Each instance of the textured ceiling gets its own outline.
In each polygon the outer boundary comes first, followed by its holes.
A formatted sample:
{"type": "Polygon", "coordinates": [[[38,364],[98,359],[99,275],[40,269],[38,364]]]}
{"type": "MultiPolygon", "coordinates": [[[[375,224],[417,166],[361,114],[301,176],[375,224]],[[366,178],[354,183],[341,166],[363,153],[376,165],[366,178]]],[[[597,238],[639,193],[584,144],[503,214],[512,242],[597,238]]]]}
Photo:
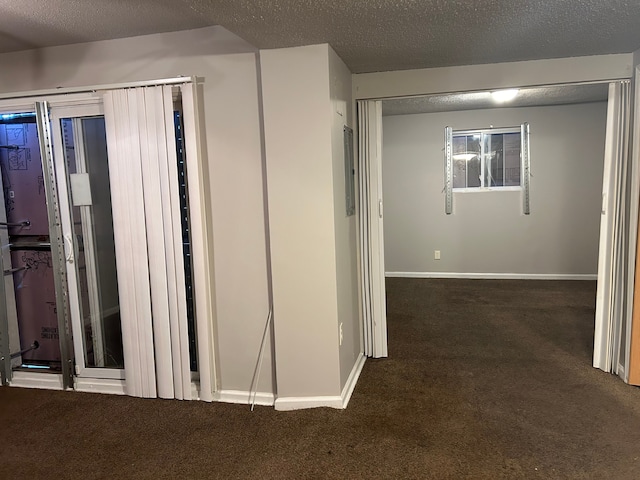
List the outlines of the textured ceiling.
{"type": "MultiPolygon", "coordinates": [[[[628,53],[640,48],[640,0],[402,0],[281,0],[277,1],[233,0],[219,0],[207,10],[215,11],[218,22],[260,48],[267,48],[329,42],[354,73],[552,58],[614,53],[628,53]]],[[[203,7],[210,2],[200,1],[203,7]]]]}
{"type": "Polygon", "coordinates": [[[162,0],[0,0],[0,53],[42,47],[109,39],[203,27],[214,24],[211,19],[188,7],[191,2],[162,0]]]}
{"type": "Polygon", "coordinates": [[[0,0],[0,52],[201,27],[216,24],[223,26],[259,48],[276,48],[329,42],[354,73],[363,72],[501,62],[614,53],[628,53],[640,48],[640,1],[634,0],[350,0],[0,0]]]}
{"type": "Polygon", "coordinates": [[[503,103],[496,103],[489,92],[475,92],[455,94],[435,95],[383,100],[383,116],[468,110],[509,107],[545,106],[567,104],[587,103],[608,100],[608,83],[600,84],[552,86],[520,89],[516,98],[511,101],[503,103]]]}

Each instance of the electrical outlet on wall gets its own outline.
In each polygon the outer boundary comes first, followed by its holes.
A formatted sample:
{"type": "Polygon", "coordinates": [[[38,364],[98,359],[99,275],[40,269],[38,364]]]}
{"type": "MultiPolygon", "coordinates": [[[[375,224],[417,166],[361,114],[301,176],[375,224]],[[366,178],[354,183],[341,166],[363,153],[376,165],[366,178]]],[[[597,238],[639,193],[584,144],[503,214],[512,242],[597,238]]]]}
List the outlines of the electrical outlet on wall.
{"type": "Polygon", "coordinates": [[[341,346],[343,342],[343,325],[342,321],[339,325],[339,345],[341,346]]]}
{"type": "Polygon", "coordinates": [[[440,260],[441,256],[441,254],[440,250],[435,250],[434,253],[434,259],[436,260],[440,260]]]}

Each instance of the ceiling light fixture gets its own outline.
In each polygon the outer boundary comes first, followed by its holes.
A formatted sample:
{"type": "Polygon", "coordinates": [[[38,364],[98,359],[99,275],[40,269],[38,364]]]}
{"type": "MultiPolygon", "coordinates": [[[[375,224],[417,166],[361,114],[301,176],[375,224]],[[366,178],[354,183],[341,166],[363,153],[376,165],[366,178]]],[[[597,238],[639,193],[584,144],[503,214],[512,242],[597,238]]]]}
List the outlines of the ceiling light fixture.
{"type": "Polygon", "coordinates": [[[507,89],[505,90],[500,90],[491,92],[492,98],[498,103],[502,103],[510,101],[514,99],[518,95],[519,91],[518,89],[507,89]]]}

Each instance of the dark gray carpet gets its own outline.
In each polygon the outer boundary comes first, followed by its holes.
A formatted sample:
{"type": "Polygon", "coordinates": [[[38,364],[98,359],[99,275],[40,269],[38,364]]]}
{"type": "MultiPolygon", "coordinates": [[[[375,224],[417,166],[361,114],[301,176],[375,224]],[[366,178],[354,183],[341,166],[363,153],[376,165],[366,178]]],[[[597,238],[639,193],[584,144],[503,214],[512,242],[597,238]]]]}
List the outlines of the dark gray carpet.
{"type": "Polygon", "coordinates": [[[140,399],[103,395],[0,388],[0,477],[9,479],[174,478],[371,478],[496,479],[539,478],[640,479],[640,390],[591,367],[595,289],[594,282],[501,281],[388,279],[389,360],[368,360],[347,411],[323,409],[281,413],[267,407],[258,407],[252,414],[246,406],[140,399]]]}

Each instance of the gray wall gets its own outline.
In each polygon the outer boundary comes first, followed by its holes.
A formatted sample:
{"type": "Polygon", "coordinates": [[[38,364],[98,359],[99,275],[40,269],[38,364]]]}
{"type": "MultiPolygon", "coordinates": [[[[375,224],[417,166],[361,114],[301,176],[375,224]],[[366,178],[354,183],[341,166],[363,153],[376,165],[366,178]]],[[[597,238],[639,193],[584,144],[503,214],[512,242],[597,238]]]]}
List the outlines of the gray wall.
{"type": "Polygon", "coordinates": [[[346,217],[343,136],[343,127],[351,122],[351,75],[347,67],[329,46],[325,45],[260,51],[264,100],[266,171],[268,186],[269,225],[272,268],[277,391],[276,409],[285,409],[303,406],[341,406],[341,392],[360,354],[356,229],[355,216],[346,217]],[[339,333],[342,323],[343,340],[340,346],[339,333]]]}
{"type": "MultiPolygon", "coordinates": [[[[337,54],[329,46],[329,60],[330,92],[332,112],[331,139],[332,146],[336,256],[338,308],[338,326],[342,325],[343,340],[339,350],[340,360],[340,384],[343,388],[361,352],[361,329],[359,318],[358,293],[359,289],[357,259],[357,228],[355,215],[346,216],[346,206],[344,163],[345,159],[343,129],[345,125],[352,127],[352,91],[351,72],[337,54]]],[[[350,179],[355,182],[355,178],[350,179]]]]}
{"type": "Polygon", "coordinates": [[[569,275],[596,274],[599,232],[606,113],[606,102],[566,106],[515,108],[383,117],[383,182],[385,225],[385,271],[392,272],[511,273],[516,274],[569,275]],[[494,192],[454,193],[454,214],[444,215],[444,183],[443,134],[445,126],[462,129],[521,125],[528,121],[531,131],[531,215],[522,215],[521,192],[494,192]],[[441,250],[441,260],[434,260],[434,250],[441,250]]]}
{"type": "Polygon", "coordinates": [[[332,163],[329,52],[327,45],[260,51],[265,127],[266,173],[268,184],[269,225],[272,269],[277,392],[276,408],[282,408],[284,400],[305,397],[337,396],[340,392],[340,372],[338,348],[338,312],[333,174],[332,163]]]}

